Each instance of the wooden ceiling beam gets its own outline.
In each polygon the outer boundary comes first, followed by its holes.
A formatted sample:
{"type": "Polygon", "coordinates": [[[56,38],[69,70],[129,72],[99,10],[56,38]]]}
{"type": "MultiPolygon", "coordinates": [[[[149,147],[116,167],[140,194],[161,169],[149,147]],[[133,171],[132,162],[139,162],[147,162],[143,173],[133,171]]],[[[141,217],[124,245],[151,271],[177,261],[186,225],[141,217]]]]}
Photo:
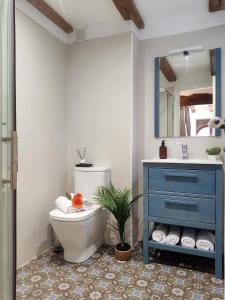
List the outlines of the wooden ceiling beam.
{"type": "Polygon", "coordinates": [[[208,7],[209,12],[215,12],[223,10],[225,10],[225,0],[209,0],[208,7]]]}
{"type": "Polygon", "coordinates": [[[138,29],[143,29],[145,26],[143,19],[134,1],[135,0],[113,0],[114,3],[116,7],[120,13],[124,20],[133,20],[138,29]]]}
{"type": "Polygon", "coordinates": [[[131,20],[134,22],[138,29],[143,29],[145,27],[144,22],[140,13],[134,1],[135,0],[123,0],[123,1],[125,4],[131,20]]]}
{"type": "Polygon", "coordinates": [[[72,33],[73,31],[73,27],[66,21],[49,5],[43,0],[27,0],[28,4],[29,3],[38,10],[50,20],[64,31],[67,33],[72,33]]]}
{"type": "Polygon", "coordinates": [[[120,13],[124,20],[130,20],[130,16],[127,10],[126,6],[124,2],[120,0],[113,0],[114,3],[117,9],[120,13]]]}
{"type": "Polygon", "coordinates": [[[173,82],[177,80],[176,75],[167,58],[165,57],[161,57],[160,60],[160,69],[161,71],[169,82],[173,82]]]}
{"type": "Polygon", "coordinates": [[[208,93],[196,93],[189,96],[180,96],[180,105],[181,107],[186,106],[203,105],[208,104],[208,105],[213,103],[213,95],[208,93]]]}

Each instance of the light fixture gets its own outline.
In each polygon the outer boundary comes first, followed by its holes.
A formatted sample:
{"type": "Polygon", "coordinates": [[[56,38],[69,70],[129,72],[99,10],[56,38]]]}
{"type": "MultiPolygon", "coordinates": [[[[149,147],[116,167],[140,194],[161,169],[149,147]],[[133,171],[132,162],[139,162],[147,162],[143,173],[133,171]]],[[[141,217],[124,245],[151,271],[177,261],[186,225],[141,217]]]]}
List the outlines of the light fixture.
{"type": "Polygon", "coordinates": [[[191,47],[183,48],[171,50],[169,52],[170,55],[181,54],[185,52],[185,51],[192,52],[198,51],[203,49],[203,48],[200,44],[199,46],[195,46],[191,47]]]}

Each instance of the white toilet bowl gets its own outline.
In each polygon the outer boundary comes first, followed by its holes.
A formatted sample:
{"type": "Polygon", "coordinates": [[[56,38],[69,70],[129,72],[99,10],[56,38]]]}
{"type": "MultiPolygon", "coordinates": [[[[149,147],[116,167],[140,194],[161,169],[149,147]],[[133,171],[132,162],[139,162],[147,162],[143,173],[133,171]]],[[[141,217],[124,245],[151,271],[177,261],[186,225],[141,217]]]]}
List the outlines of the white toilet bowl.
{"type": "Polygon", "coordinates": [[[70,262],[77,263],[82,262],[86,260],[103,244],[104,240],[104,233],[106,221],[106,214],[104,209],[100,205],[94,204],[93,209],[76,213],[70,214],[65,214],[61,211],[57,209],[52,210],[49,214],[49,218],[55,233],[60,242],[64,249],[64,256],[65,260],[70,262]]]}

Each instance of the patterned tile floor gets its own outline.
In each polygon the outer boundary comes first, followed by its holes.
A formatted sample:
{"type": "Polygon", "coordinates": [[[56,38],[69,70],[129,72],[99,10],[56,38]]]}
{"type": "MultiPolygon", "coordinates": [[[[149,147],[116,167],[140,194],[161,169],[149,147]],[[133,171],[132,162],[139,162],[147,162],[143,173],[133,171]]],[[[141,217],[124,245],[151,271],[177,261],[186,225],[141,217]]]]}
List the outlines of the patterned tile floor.
{"type": "MultiPolygon", "coordinates": [[[[80,264],[74,264],[64,261],[62,254],[55,254],[49,251],[18,270],[17,283],[17,299],[38,299],[42,300],[46,299],[50,300],[61,299],[78,299],[82,300],[95,299],[105,299],[109,300],[126,299],[144,299],[161,300],[165,299],[188,300],[224,299],[223,281],[215,278],[212,274],[189,269],[184,266],[176,265],[178,266],[164,264],[165,259],[160,255],[162,261],[156,257],[156,262],[152,262],[147,265],[143,264],[142,250],[140,246],[134,250],[133,257],[129,262],[119,262],[114,258],[113,249],[109,247],[103,247],[88,260],[80,264]]],[[[171,257],[179,257],[173,253],[171,257]]],[[[208,265],[206,260],[204,265],[208,265]]]]}

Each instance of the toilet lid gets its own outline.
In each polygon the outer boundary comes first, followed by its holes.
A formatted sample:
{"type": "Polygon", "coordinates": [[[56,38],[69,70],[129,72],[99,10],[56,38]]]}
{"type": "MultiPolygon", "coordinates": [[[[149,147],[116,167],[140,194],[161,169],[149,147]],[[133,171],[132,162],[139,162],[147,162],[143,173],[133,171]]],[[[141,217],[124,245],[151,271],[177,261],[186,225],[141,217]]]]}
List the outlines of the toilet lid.
{"type": "Polygon", "coordinates": [[[62,210],[57,209],[57,208],[51,211],[50,210],[49,217],[52,220],[54,220],[68,222],[72,222],[81,221],[89,218],[97,213],[101,208],[101,206],[96,204],[94,204],[92,209],[84,211],[73,213],[66,214],[61,211],[62,210]]]}

